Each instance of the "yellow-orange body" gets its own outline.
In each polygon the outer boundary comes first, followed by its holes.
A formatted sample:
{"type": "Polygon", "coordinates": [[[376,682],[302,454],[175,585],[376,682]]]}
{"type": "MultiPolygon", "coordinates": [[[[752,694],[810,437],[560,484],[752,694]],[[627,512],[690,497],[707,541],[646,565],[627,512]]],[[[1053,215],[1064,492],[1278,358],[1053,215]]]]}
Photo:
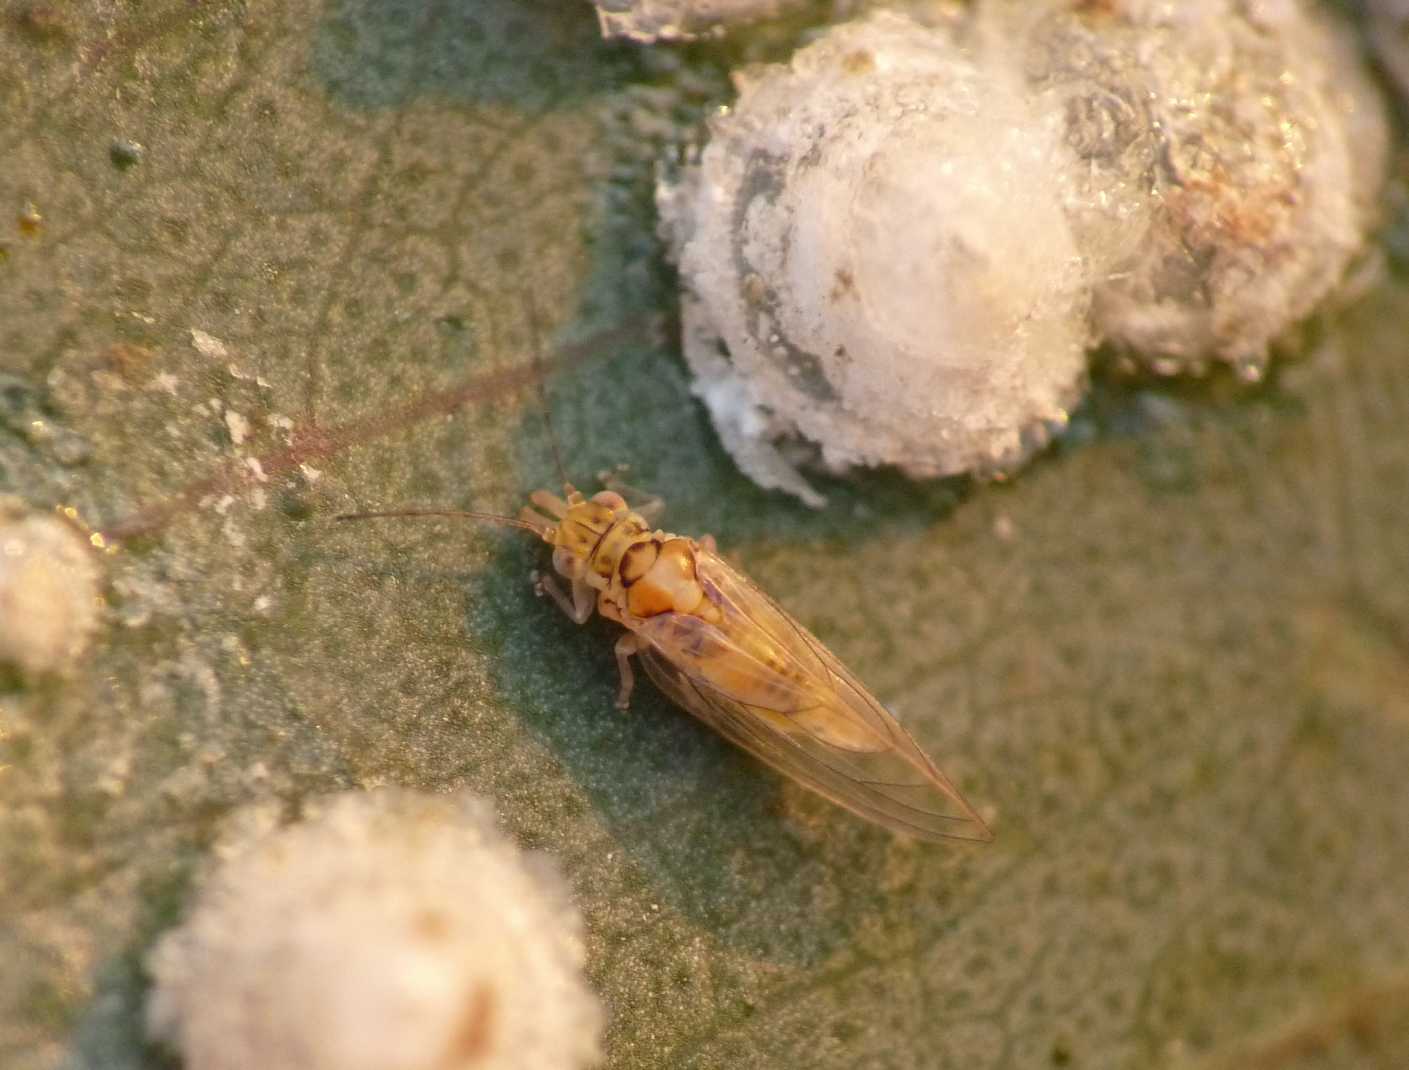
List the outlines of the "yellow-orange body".
{"type": "MultiPolygon", "coordinates": [[[[554,568],[573,584],[573,606],[582,607],[593,594],[597,612],[639,635],[649,620],[659,622],[668,614],[676,633],[691,625],[680,618],[689,617],[722,632],[730,626],[719,606],[707,597],[698,566],[703,554],[712,554],[712,542],[703,545],[690,538],[651,529],[642,516],[630,510],[619,494],[606,490],[587,500],[570,488],[565,501],[541,491],[532,496],[535,504],[553,513],[565,507],[552,533],[554,568]]],[[[739,645],[739,651],[700,649],[693,664],[712,685],[763,710],[794,706],[797,691],[806,689],[809,682],[798,673],[790,673],[787,659],[774,641],[763,631],[734,628],[728,633],[739,645]],[[761,678],[751,670],[753,658],[770,668],[777,676],[761,678]]],[[[629,670],[624,670],[625,683],[618,704],[625,706],[631,690],[629,670]]],[[[626,656],[639,652],[640,644],[626,639],[621,645],[626,656]]],[[[581,607],[569,611],[569,616],[586,619],[581,607]]],[[[535,515],[526,509],[521,520],[535,515]]]]}
{"type": "Polygon", "coordinates": [[[569,485],[564,498],[537,490],[517,520],[553,546],[553,568],[571,584],[567,594],[548,576],[536,576],[537,587],[580,624],[595,611],[627,628],[615,648],[622,681],[617,704],[625,709],[635,683],[628,659],[637,655],[664,693],[738,745],[809,788],[870,819],[921,838],[989,839],[986,825],[895,720],[816,638],[718,555],[711,538],[696,540],[654,529],[613,490],[586,499],[569,485]]]}

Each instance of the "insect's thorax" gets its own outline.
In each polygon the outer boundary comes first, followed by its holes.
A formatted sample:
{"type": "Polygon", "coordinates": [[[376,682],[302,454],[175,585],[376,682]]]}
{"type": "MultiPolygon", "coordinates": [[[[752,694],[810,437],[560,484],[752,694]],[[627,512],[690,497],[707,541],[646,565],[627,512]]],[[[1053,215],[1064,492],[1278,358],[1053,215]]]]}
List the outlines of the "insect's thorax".
{"type": "Polygon", "coordinates": [[[713,616],[713,608],[706,598],[698,575],[696,546],[690,539],[661,532],[651,532],[625,546],[613,573],[614,581],[603,594],[618,610],[637,618],[646,618],[668,612],[713,616]]]}
{"type": "Polygon", "coordinates": [[[587,560],[585,580],[600,591],[609,588],[617,575],[623,560],[631,551],[632,547],[650,543],[651,533],[644,521],[635,513],[628,513],[623,517],[616,520],[603,534],[587,560]]]}
{"type": "Polygon", "coordinates": [[[663,612],[693,613],[707,606],[697,572],[695,544],[687,538],[652,530],[638,514],[623,509],[606,518],[590,501],[571,509],[558,525],[554,566],[569,579],[581,580],[600,592],[599,603],[609,604],[608,616],[650,617],[663,612]]]}

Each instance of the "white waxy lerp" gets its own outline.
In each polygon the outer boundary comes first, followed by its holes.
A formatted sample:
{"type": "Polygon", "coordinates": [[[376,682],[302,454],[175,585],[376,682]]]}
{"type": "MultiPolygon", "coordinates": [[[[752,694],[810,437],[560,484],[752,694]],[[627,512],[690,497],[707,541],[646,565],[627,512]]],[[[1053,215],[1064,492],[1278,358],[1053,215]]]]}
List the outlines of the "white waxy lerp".
{"type": "Polygon", "coordinates": [[[1103,4],[1074,4],[1067,0],[986,0],[976,8],[989,54],[1007,53],[1044,112],[1061,118],[1079,163],[1069,201],[1083,253],[1109,263],[1095,278],[1095,335],[1160,373],[1196,372],[1212,361],[1229,363],[1253,380],[1262,374],[1273,342],[1310,313],[1334,290],[1366,239],[1385,172],[1389,131],[1383,109],[1349,29],[1301,0],[1180,0],[1111,0],[1103,4]]]}
{"type": "Polygon", "coordinates": [[[149,1030],[181,1052],[187,1070],[567,1070],[597,1061],[602,1011],[581,975],[585,957],[580,921],[560,881],[542,860],[524,854],[496,830],[488,805],[469,796],[434,796],[391,790],[335,796],[316,805],[311,817],[285,829],[257,828],[225,848],[222,859],[201,887],[187,920],[160,940],[147,962],[155,981],[148,1009],[149,1030]]]}
{"type": "Polygon", "coordinates": [[[99,597],[100,572],[94,552],[75,526],[54,515],[30,510],[16,498],[0,497],[0,664],[10,665],[29,677],[62,671],[72,666],[88,644],[98,625],[101,605],[99,597]]]}
{"type": "Polygon", "coordinates": [[[658,194],[664,223],[683,278],[684,351],[726,447],[751,478],[820,506],[822,500],[798,473],[785,451],[801,444],[832,471],[891,464],[916,477],[1010,469],[1040,445],[1081,395],[1090,283],[1056,184],[1041,177],[1072,165],[1057,125],[1041,122],[1005,67],[979,70],[944,28],[926,27],[898,15],[882,14],[833,29],[791,61],[742,74],[737,103],[712,121],[700,158],[658,194]]]}

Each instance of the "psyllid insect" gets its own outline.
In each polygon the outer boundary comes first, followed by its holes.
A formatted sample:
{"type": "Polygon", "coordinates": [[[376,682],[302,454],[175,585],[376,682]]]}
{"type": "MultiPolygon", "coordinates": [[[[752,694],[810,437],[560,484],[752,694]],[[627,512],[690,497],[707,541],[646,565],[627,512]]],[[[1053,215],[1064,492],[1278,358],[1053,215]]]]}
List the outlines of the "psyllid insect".
{"type": "Polygon", "coordinates": [[[805,787],[871,821],[922,840],[991,840],[987,825],[895,719],[816,637],[718,554],[712,537],[697,540],[653,529],[646,518],[661,507],[658,498],[633,511],[619,492],[607,489],[587,498],[568,483],[563,497],[536,490],[517,518],[475,512],[428,510],[346,514],[339,520],[400,516],[449,516],[494,521],[529,531],[553,547],[552,566],[570,585],[566,592],[552,575],[534,574],[535,587],[580,625],[595,611],[627,629],[614,647],[621,679],[616,705],[626,709],[635,683],[630,658],[637,656],[660,691],[739,747],[805,787]]]}

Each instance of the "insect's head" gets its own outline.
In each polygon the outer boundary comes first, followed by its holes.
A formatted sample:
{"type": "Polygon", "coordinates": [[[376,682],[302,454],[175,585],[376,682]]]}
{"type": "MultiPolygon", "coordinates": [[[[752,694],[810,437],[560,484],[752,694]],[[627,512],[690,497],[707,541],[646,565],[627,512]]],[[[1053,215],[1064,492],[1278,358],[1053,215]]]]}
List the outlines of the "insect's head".
{"type": "Polygon", "coordinates": [[[593,553],[607,532],[629,513],[625,500],[614,491],[600,491],[589,499],[567,483],[565,498],[560,498],[546,491],[536,491],[529,497],[535,508],[524,507],[519,518],[539,526],[542,539],[554,546],[553,561],[554,569],[564,576],[575,579],[585,577],[593,553]],[[542,514],[557,519],[555,524],[542,514]]]}

